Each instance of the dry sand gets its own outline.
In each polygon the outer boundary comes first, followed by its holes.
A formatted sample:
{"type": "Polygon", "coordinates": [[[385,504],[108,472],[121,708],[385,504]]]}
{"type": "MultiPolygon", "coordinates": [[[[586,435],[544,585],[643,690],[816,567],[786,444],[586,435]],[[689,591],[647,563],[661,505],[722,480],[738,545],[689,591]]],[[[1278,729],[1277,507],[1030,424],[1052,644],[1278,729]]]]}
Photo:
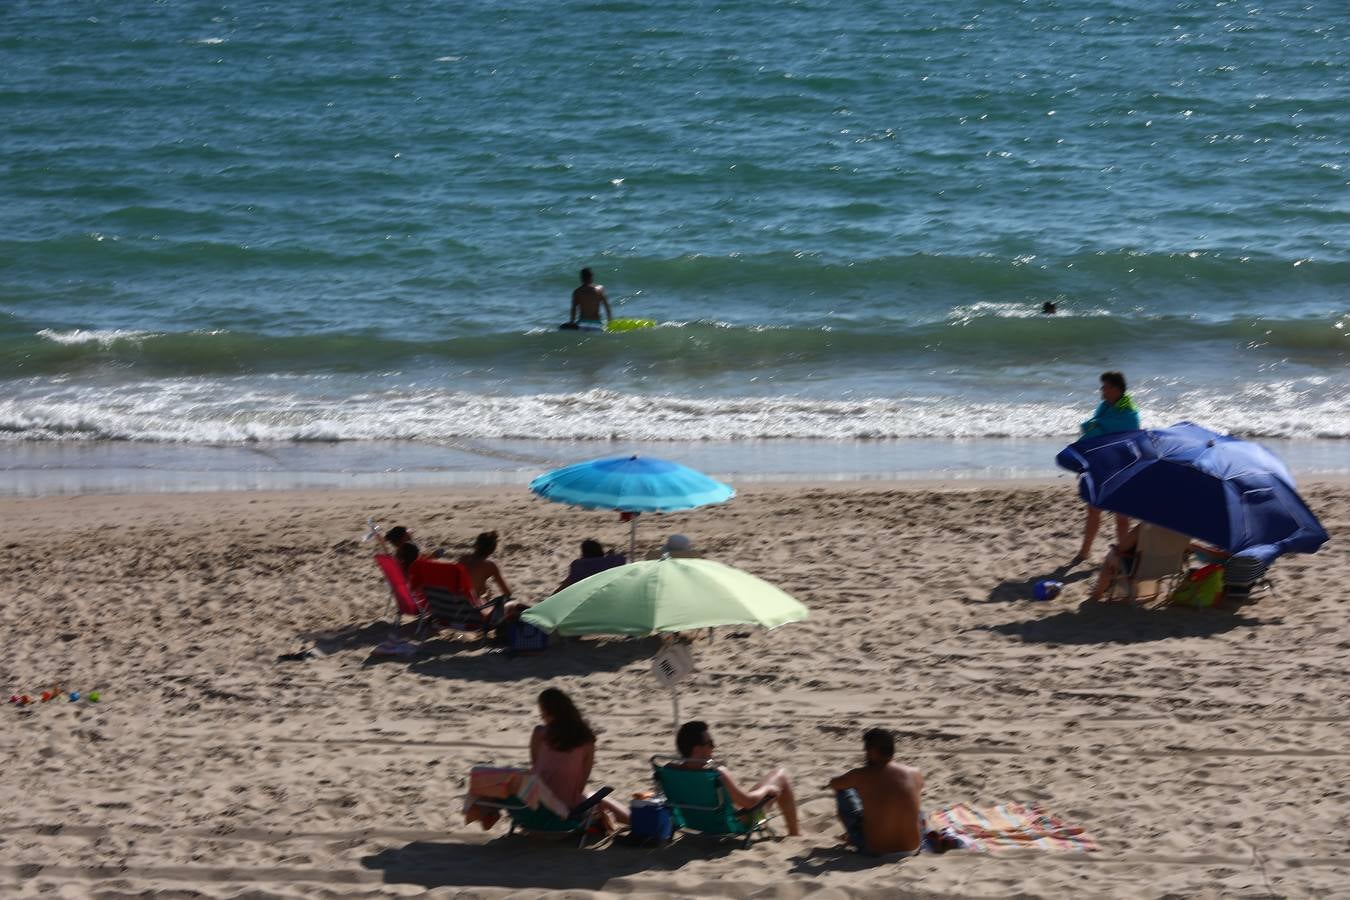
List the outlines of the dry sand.
{"type": "Polygon", "coordinates": [[[1323,482],[1304,491],[1334,538],[1319,556],[1284,559],[1273,570],[1279,593],[1237,612],[1079,608],[1088,584],[1078,579],[1053,603],[1031,602],[1029,585],[1074,552],[1082,515],[1068,480],[1038,485],[757,487],[721,508],[643,520],[645,544],[680,530],[714,557],[771,579],[810,605],[812,619],[771,632],[725,630],[694,648],[699,670],[683,692],[685,714],[712,722],[721,755],[746,776],[782,760],[796,775],[807,835],[742,849],[688,837],[665,849],[587,848],[464,828],[458,802],[471,764],[522,761],[538,690],[551,683],[571,691],[602,733],[595,778],[625,794],[648,786],[647,756],[670,749],[670,703],[648,673],[654,641],[570,641],[541,655],[513,659],[460,638],[431,640],[411,662],[372,660],[387,592],[359,537],[366,514],[413,527],[424,546],[459,545],[485,527],[503,531],[500,560],[519,597],[538,599],[558,581],[580,538],[624,539],[614,516],[553,506],[516,489],[96,497],[0,501],[0,615],[4,692],[101,687],[104,702],[0,708],[5,790],[0,806],[0,895],[7,897],[291,897],[613,895],[769,897],[936,896],[1322,896],[1350,891],[1350,761],[1345,718],[1350,692],[1346,591],[1350,486],[1323,482]],[[855,763],[862,729],[879,723],[898,731],[900,757],[928,774],[927,804],[1034,801],[1086,828],[1102,845],[1098,854],[951,854],[880,864],[838,854],[826,778],[855,763]],[[277,660],[316,642],[327,653],[305,662],[277,660]]]}

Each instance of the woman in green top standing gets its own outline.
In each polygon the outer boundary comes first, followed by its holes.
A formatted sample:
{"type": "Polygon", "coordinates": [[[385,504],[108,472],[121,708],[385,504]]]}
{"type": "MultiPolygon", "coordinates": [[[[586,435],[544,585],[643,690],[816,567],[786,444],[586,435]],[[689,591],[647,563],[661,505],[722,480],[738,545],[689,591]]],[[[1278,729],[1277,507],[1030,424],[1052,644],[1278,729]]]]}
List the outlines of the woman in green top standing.
{"type": "MultiPolygon", "coordinates": [[[[1136,430],[1140,428],[1139,413],[1133,401],[1126,392],[1126,381],[1122,372],[1104,372],[1100,377],[1102,400],[1091,418],[1080,425],[1080,439],[1114,433],[1136,430]]],[[[1090,557],[1091,549],[1100,525],[1102,510],[1089,505],[1081,547],[1071,566],[1084,562],[1090,557]]],[[[1117,543],[1123,543],[1129,531],[1129,520],[1125,515],[1116,514],[1117,543]]]]}

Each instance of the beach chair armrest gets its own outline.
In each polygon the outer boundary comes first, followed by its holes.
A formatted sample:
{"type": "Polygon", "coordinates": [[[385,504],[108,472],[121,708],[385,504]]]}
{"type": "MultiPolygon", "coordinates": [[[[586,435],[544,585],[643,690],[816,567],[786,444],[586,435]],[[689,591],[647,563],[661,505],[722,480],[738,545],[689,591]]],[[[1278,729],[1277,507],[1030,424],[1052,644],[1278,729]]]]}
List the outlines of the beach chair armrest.
{"type": "Polygon", "coordinates": [[[699,758],[687,758],[675,755],[661,754],[655,754],[650,757],[650,766],[655,770],[671,765],[679,765],[689,763],[696,763],[701,767],[710,770],[720,768],[723,764],[721,760],[714,758],[703,759],[699,758]]]}
{"type": "Polygon", "coordinates": [[[568,813],[568,820],[579,821],[586,817],[612,793],[614,789],[609,786],[603,786],[581,802],[568,813]]]}
{"type": "Polygon", "coordinates": [[[503,799],[483,798],[474,798],[474,805],[506,811],[522,811],[531,808],[522,802],[509,802],[503,799]]]}
{"type": "Polygon", "coordinates": [[[738,809],[737,813],[741,815],[752,814],[757,812],[778,798],[776,793],[764,797],[752,806],[744,809],[738,809]]]}

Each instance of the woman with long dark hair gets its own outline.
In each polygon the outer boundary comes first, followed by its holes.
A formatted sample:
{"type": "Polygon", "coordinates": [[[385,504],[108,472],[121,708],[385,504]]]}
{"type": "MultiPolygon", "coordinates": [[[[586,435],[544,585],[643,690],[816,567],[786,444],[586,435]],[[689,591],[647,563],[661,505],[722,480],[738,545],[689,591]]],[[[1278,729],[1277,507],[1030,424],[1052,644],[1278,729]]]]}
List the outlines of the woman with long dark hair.
{"type": "MultiPolygon", "coordinates": [[[[542,724],[535,727],[530,742],[531,771],[540,778],[559,799],[570,808],[578,805],[586,797],[586,787],[594,761],[596,735],[570,698],[558,688],[547,688],[539,694],[538,703],[542,724]]],[[[623,805],[606,797],[603,804],[608,813],[623,824],[628,822],[628,811],[623,805]]]]}

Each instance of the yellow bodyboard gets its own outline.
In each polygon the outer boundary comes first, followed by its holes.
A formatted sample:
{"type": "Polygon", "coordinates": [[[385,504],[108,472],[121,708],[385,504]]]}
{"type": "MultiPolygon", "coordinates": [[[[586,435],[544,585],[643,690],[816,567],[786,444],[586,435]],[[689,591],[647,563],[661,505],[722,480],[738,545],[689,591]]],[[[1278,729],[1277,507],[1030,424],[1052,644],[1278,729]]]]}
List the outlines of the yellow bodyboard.
{"type": "Polygon", "coordinates": [[[655,327],[657,323],[653,320],[647,319],[623,318],[610,319],[606,329],[609,332],[622,332],[655,327]]]}

